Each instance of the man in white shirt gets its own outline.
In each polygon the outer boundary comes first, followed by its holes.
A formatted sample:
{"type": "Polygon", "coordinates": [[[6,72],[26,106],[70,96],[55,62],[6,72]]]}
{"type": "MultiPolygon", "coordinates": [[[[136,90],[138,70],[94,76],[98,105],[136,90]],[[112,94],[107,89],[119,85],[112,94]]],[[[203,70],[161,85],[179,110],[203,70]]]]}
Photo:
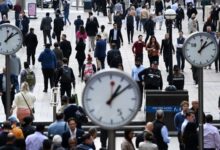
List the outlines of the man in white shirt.
{"type": "Polygon", "coordinates": [[[213,119],[212,115],[208,114],[206,117],[206,123],[204,125],[204,150],[208,149],[211,150],[211,149],[216,150],[216,149],[219,150],[220,148],[220,136],[217,128],[215,127],[211,124],[213,120],[213,119]]]}

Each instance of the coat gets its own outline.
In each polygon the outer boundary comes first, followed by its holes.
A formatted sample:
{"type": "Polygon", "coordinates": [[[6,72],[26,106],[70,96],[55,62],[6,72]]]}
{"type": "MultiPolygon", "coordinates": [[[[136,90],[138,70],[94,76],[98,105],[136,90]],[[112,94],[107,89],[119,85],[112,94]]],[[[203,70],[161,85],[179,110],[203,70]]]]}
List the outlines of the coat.
{"type": "MultiPolygon", "coordinates": [[[[68,148],[68,143],[70,136],[71,138],[70,131],[67,131],[63,133],[62,136],[62,145],[64,148],[68,148]]],[[[83,141],[82,140],[81,138],[84,133],[84,131],[80,129],[77,128],[76,130],[76,134],[77,144],[79,144],[83,141]]]]}
{"type": "Polygon", "coordinates": [[[81,42],[77,43],[75,50],[77,51],[76,54],[75,58],[78,60],[80,60],[84,61],[86,57],[85,54],[85,50],[86,44],[84,42],[81,42]]]}
{"type": "Polygon", "coordinates": [[[72,52],[72,48],[71,44],[68,40],[64,40],[60,42],[60,49],[62,50],[63,54],[64,57],[69,58],[72,52]]]}
{"type": "Polygon", "coordinates": [[[98,28],[96,23],[93,19],[93,21],[88,20],[90,21],[87,21],[86,26],[85,28],[88,36],[96,36],[96,35],[98,32],[98,28]]]}
{"type": "Polygon", "coordinates": [[[54,20],[54,26],[53,30],[55,33],[59,33],[63,30],[64,24],[64,22],[62,18],[60,17],[56,17],[54,20]]]}
{"type": "MultiPolygon", "coordinates": [[[[123,38],[120,30],[118,28],[117,30],[117,43],[116,43],[118,50],[120,47],[122,41],[123,44],[123,38]]],[[[111,29],[109,35],[109,43],[112,43],[114,36],[114,29],[111,29]]]]}
{"type": "Polygon", "coordinates": [[[51,50],[46,48],[43,52],[42,51],[39,57],[38,60],[40,63],[41,61],[42,69],[55,69],[56,67],[56,63],[57,63],[55,54],[51,50]]]}
{"type": "Polygon", "coordinates": [[[32,33],[28,33],[25,37],[24,45],[25,44],[27,48],[27,55],[35,54],[36,48],[38,44],[38,40],[36,34],[32,33]]]}
{"type": "Polygon", "coordinates": [[[122,143],[121,144],[121,150],[135,150],[133,143],[131,143],[124,139],[122,143]]]}
{"type": "Polygon", "coordinates": [[[40,30],[44,30],[42,31],[47,30],[51,30],[52,28],[51,24],[52,20],[52,18],[50,17],[44,17],[41,22],[40,29],[40,30]]]}

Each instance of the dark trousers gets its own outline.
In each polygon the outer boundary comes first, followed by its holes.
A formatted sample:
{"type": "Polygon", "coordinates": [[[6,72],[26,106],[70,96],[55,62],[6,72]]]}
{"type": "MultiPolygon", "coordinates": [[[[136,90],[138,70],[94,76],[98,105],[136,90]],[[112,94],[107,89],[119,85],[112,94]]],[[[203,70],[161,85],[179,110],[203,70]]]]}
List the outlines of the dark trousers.
{"type": "Polygon", "coordinates": [[[57,38],[57,42],[60,43],[60,41],[61,31],[56,31],[55,34],[57,38]]]}
{"type": "Polygon", "coordinates": [[[135,54],[135,61],[138,57],[141,61],[141,64],[143,64],[143,53],[139,54],[135,54]]]}
{"type": "Polygon", "coordinates": [[[54,86],[54,77],[55,73],[54,69],[42,69],[44,80],[44,90],[46,90],[47,92],[48,86],[48,80],[50,80],[50,87],[53,88],[54,86]]]}
{"type": "Polygon", "coordinates": [[[182,32],[182,19],[176,19],[176,26],[180,32],[181,30],[182,32]]]}
{"type": "MultiPolygon", "coordinates": [[[[6,92],[3,92],[1,97],[4,109],[5,115],[6,113],[6,108],[7,110],[6,106],[7,108],[6,103],[7,99],[6,92]]],[[[15,91],[11,92],[10,97],[10,108],[14,99],[15,92],[13,92],[15,91]]],[[[9,107],[8,109],[10,109],[9,107]]]]}
{"type": "Polygon", "coordinates": [[[101,62],[101,69],[104,69],[105,67],[105,57],[101,57],[97,59],[101,62]]]}
{"type": "Polygon", "coordinates": [[[47,42],[47,36],[49,40],[49,42],[52,46],[52,44],[51,31],[49,30],[45,30],[43,31],[44,43],[46,46],[47,42]]]}
{"type": "Polygon", "coordinates": [[[215,68],[216,72],[220,71],[220,52],[219,55],[215,61],[215,68]]]}
{"type": "Polygon", "coordinates": [[[27,54],[27,61],[29,64],[30,66],[31,62],[30,62],[32,58],[32,65],[35,65],[35,53],[30,53],[32,54],[27,54]]]}
{"type": "Polygon", "coordinates": [[[203,5],[202,8],[202,12],[203,16],[202,14],[203,20],[204,22],[205,14],[205,5],[203,5]]]}
{"type": "Polygon", "coordinates": [[[144,29],[145,24],[147,21],[147,19],[141,19],[141,22],[143,27],[143,31],[145,31],[145,27],[144,29]]]}
{"type": "Polygon", "coordinates": [[[177,49],[176,57],[177,61],[177,63],[178,67],[182,70],[184,70],[185,64],[185,59],[182,53],[182,49],[177,49]]]}
{"type": "Polygon", "coordinates": [[[104,129],[100,129],[100,137],[101,147],[103,148],[107,148],[107,141],[108,135],[108,131],[104,129]]]}
{"type": "MultiPolygon", "coordinates": [[[[164,56],[164,61],[166,69],[167,72],[170,68],[170,60],[169,56],[164,56]]],[[[169,55],[169,54],[168,53],[168,55],[169,55]]]]}
{"type": "Polygon", "coordinates": [[[180,150],[184,150],[185,148],[184,149],[184,144],[182,138],[181,132],[182,131],[178,132],[178,135],[179,147],[180,150]]]}
{"type": "Polygon", "coordinates": [[[138,27],[141,32],[141,27],[140,16],[137,16],[135,17],[136,21],[136,29],[138,32],[138,27]],[[139,27],[139,25],[140,25],[140,26],[139,27]]]}
{"type": "Polygon", "coordinates": [[[78,65],[79,75],[81,75],[82,68],[84,63],[84,60],[77,59],[78,65]]]}
{"type": "Polygon", "coordinates": [[[71,83],[61,83],[60,89],[61,95],[61,99],[64,94],[65,96],[65,92],[66,94],[70,99],[71,95],[71,91],[72,87],[71,88],[71,83]]]}
{"type": "Polygon", "coordinates": [[[141,97],[140,102],[140,107],[141,109],[143,98],[143,85],[141,81],[136,81],[139,87],[140,91],[140,96],[141,94],[140,99],[141,97]]]}
{"type": "Polygon", "coordinates": [[[199,68],[192,66],[192,67],[192,71],[193,79],[195,82],[195,84],[198,84],[199,79],[198,72],[199,74],[198,69],[199,68]]]}
{"type": "Polygon", "coordinates": [[[150,56],[148,55],[149,60],[150,64],[151,67],[151,64],[155,61],[157,61],[159,64],[159,56],[150,56]]]}
{"type": "Polygon", "coordinates": [[[128,43],[132,42],[133,44],[133,38],[134,32],[134,28],[127,28],[127,33],[128,39],[128,43]]]}

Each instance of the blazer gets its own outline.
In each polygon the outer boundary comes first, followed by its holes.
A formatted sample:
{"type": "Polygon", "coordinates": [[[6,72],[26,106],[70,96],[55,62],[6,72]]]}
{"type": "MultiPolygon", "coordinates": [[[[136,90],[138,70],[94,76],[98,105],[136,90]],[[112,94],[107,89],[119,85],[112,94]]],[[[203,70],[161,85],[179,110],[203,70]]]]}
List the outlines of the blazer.
{"type": "MultiPolygon", "coordinates": [[[[68,148],[68,141],[71,136],[70,131],[67,131],[63,133],[62,136],[62,145],[64,148],[68,148]]],[[[82,130],[77,128],[76,133],[77,144],[83,143],[82,142],[82,138],[81,138],[84,133],[84,131],[82,130]]]]}
{"type": "MultiPolygon", "coordinates": [[[[120,30],[118,28],[117,30],[117,40],[116,38],[117,43],[116,41],[117,48],[120,48],[121,41],[123,44],[123,38],[120,30]]],[[[114,36],[114,29],[111,29],[109,35],[109,43],[112,43],[114,36]]]]}

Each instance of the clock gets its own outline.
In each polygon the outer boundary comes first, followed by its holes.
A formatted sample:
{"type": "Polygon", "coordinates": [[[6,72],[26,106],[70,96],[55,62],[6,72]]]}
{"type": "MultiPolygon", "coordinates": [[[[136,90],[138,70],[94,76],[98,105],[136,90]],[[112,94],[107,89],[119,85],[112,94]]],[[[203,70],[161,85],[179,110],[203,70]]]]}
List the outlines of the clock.
{"type": "Polygon", "coordinates": [[[203,32],[198,32],[190,35],[184,43],[183,46],[183,54],[186,60],[191,64],[196,67],[205,67],[209,65],[214,62],[217,56],[219,51],[217,42],[215,38],[211,34],[203,32]]]}
{"type": "Polygon", "coordinates": [[[23,35],[19,28],[16,27],[16,26],[9,24],[4,24],[0,25],[0,54],[9,55],[15,53],[22,47],[23,39],[23,35]]]}
{"type": "Polygon", "coordinates": [[[139,88],[135,81],[133,80],[127,75],[123,72],[119,70],[113,69],[106,70],[100,71],[87,81],[86,85],[83,91],[82,98],[82,104],[85,111],[88,116],[91,120],[91,121],[105,129],[115,129],[119,128],[124,125],[128,124],[136,115],[139,110],[140,106],[140,97],[141,99],[139,88]]]}

